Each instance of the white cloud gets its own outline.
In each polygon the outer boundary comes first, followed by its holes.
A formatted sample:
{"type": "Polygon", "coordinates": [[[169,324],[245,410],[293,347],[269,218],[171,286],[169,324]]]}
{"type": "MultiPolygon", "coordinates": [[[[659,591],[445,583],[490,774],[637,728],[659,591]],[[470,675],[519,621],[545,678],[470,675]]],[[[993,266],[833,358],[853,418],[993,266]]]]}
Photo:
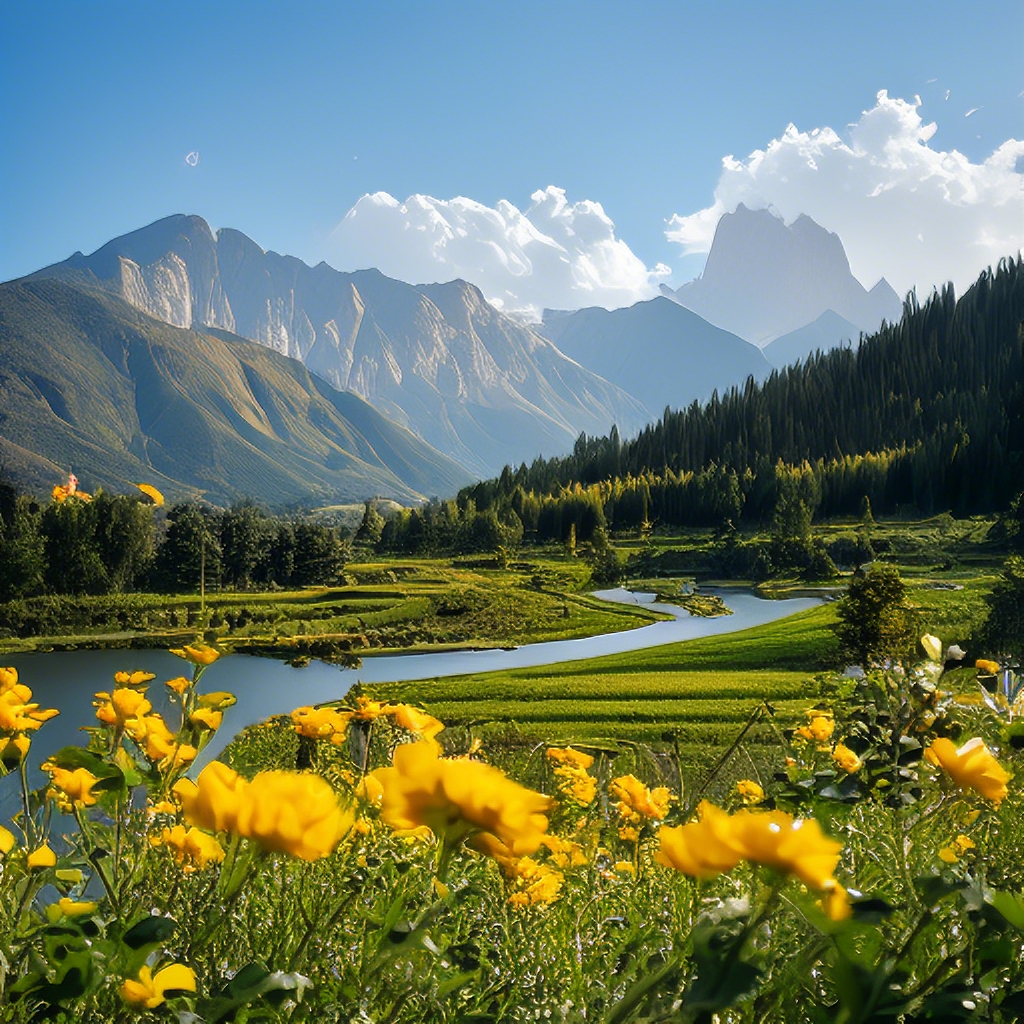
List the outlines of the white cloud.
{"type": "Polygon", "coordinates": [[[330,235],[330,262],[340,269],[351,270],[376,267],[386,275],[413,283],[445,282],[459,277],[477,285],[488,299],[503,309],[537,319],[543,308],[620,307],[657,295],[658,284],[671,273],[663,264],[649,270],[621,239],[616,238],[614,225],[597,201],[567,202],[564,190],[551,186],[532,194],[532,205],[523,212],[505,199],[492,208],[464,197],[442,200],[415,194],[401,203],[385,192],[362,196],[330,235]]]}
{"type": "Polygon", "coordinates": [[[804,213],[841,237],[855,275],[869,287],[884,275],[901,295],[915,285],[921,294],[950,279],[961,292],[982,269],[1024,248],[1024,176],[1015,169],[1024,152],[1024,141],[1008,140],[983,162],[975,164],[957,150],[941,151],[930,146],[937,125],[922,123],[917,104],[891,98],[882,90],[875,104],[851,129],[846,140],[827,127],[801,133],[792,123],[781,136],[743,160],[725,157],[713,205],[688,216],[672,216],[666,236],[682,245],[685,253],[708,252],[719,218],[742,202],[750,208],[770,207],[788,222],[804,213]]]}

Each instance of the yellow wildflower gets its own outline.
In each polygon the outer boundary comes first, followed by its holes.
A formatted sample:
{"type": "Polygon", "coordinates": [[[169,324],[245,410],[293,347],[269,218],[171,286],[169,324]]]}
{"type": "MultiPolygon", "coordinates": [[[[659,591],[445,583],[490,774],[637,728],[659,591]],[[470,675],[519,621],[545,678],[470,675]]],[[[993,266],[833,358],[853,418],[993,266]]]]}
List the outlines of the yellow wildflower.
{"type": "Polygon", "coordinates": [[[973,738],[957,749],[949,738],[939,737],[927,748],[924,755],[931,763],[942,767],[960,789],[971,789],[998,805],[1007,794],[1007,783],[1011,777],[1001,766],[980,737],[973,738]]]}
{"type": "Polygon", "coordinates": [[[115,673],[114,679],[117,686],[125,686],[132,687],[143,686],[156,677],[155,674],[150,672],[138,671],[130,673],[124,671],[120,671],[115,673]]]}
{"type": "Polygon", "coordinates": [[[0,667],[0,694],[5,693],[18,684],[19,675],[17,669],[12,666],[7,667],[0,667]]]}
{"type": "Polygon", "coordinates": [[[621,874],[635,874],[636,870],[635,864],[631,861],[618,861],[613,866],[613,870],[621,874]]]}
{"type": "Polygon", "coordinates": [[[731,816],[705,801],[699,806],[700,820],[677,828],[663,828],[659,831],[660,849],[655,858],[658,862],[698,878],[709,878],[730,869],[743,859],[768,867],[781,873],[794,875],[809,888],[820,891],[830,889],[835,883],[832,877],[843,844],[825,836],[814,819],[794,820],[792,816],[782,811],[765,812],[742,810],[731,816]]]}
{"type": "Polygon", "coordinates": [[[208,666],[220,658],[223,652],[217,648],[205,643],[197,642],[178,649],[171,649],[170,653],[186,660],[195,666],[204,667],[208,666]]]}
{"type": "Polygon", "coordinates": [[[160,970],[154,975],[148,966],[142,966],[136,979],[127,979],[122,982],[119,993],[124,1002],[134,1007],[152,1009],[166,1001],[167,993],[184,991],[196,992],[195,972],[183,964],[172,964],[160,970]]]}
{"type": "Polygon", "coordinates": [[[588,861],[583,849],[579,844],[570,840],[566,840],[554,835],[546,834],[542,839],[542,845],[549,850],[550,855],[549,859],[558,867],[562,869],[586,866],[588,861]]]}
{"type": "Polygon", "coordinates": [[[32,693],[28,687],[15,681],[0,692],[0,733],[24,733],[38,730],[42,724],[59,714],[56,709],[41,710],[39,704],[31,701],[32,693]]]}
{"type": "Polygon", "coordinates": [[[624,825],[618,828],[618,835],[621,840],[628,842],[638,842],[640,833],[636,826],[624,825]]]}
{"type": "Polygon", "coordinates": [[[765,795],[763,788],[756,782],[752,780],[744,779],[736,783],[736,791],[743,803],[749,805],[758,804],[764,801],[765,795]]]}
{"type": "MultiPolygon", "coordinates": [[[[236,704],[238,700],[233,693],[222,691],[216,691],[198,696],[198,706],[222,711],[236,704]]],[[[271,723],[265,723],[268,727],[271,723]]]]}
{"type": "Polygon", "coordinates": [[[58,767],[52,762],[46,762],[40,768],[51,775],[51,783],[46,795],[57,801],[62,810],[71,811],[74,806],[85,807],[95,805],[96,797],[92,795],[92,788],[100,780],[85,768],[78,768],[72,771],[58,767]]]}
{"type": "Polygon", "coordinates": [[[106,692],[97,692],[93,703],[96,710],[96,718],[105,725],[123,729],[129,720],[145,716],[153,707],[143,692],[126,688],[114,689],[113,694],[106,692]]]}
{"type": "Polygon", "coordinates": [[[339,710],[333,707],[315,707],[306,706],[292,710],[291,717],[297,734],[308,739],[329,739],[335,745],[340,745],[347,733],[351,712],[339,710]]]}
{"type": "Polygon", "coordinates": [[[478,831],[492,834],[517,856],[533,853],[540,845],[548,823],[545,813],[551,806],[550,798],[530,790],[509,779],[499,769],[477,761],[439,759],[437,743],[425,740],[399,746],[393,754],[393,767],[378,769],[370,774],[383,789],[381,816],[391,828],[402,830],[426,826],[453,847],[478,831]]]}
{"type": "Polygon", "coordinates": [[[522,857],[515,862],[511,872],[514,881],[515,889],[509,897],[509,902],[514,906],[521,908],[554,902],[558,898],[564,879],[560,872],[529,857],[522,857]]]}
{"type": "Polygon", "coordinates": [[[352,719],[359,722],[371,722],[377,718],[388,713],[386,703],[373,700],[365,696],[358,696],[355,701],[355,708],[351,714],[352,719]]]}
{"type": "Polygon", "coordinates": [[[945,862],[951,864],[957,862],[968,850],[975,849],[975,844],[968,836],[961,834],[956,837],[949,845],[941,848],[938,852],[938,856],[945,862]]]}
{"type": "Polygon", "coordinates": [[[546,755],[552,762],[575,769],[587,770],[592,766],[594,758],[586,753],[569,748],[548,748],[546,755]]]}
{"type": "Polygon", "coordinates": [[[99,906],[99,902],[77,902],[67,898],[61,898],[57,903],[47,906],[46,911],[49,921],[54,924],[63,917],[72,918],[90,915],[96,912],[99,906]]]}
{"type": "Polygon", "coordinates": [[[848,891],[842,886],[837,883],[825,890],[818,903],[823,912],[833,921],[840,921],[845,920],[852,916],[853,911],[849,899],[848,891]]]}
{"type": "Polygon", "coordinates": [[[184,676],[179,676],[165,681],[165,685],[172,691],[180,696],[186,691],[191,684],[191,680],[184,676]]]}
{"type": "Polygon", "coordinates": [[[838,742],[832,752],[832,759],[840,768],[849,774],[855,773],[863,766],[863,762],[857,754],[841,742],[838,742]]]}
{"type": "Polygon", "coordinates": [[[824,713],[819,710],[811,710],[806,713],[809,720],[808,724],[796,730],[796,735],[804,739],[813,741],[819,744],[824,744],[828,742],[834,732],[834,721],[831,715],[824,713]]]}
{"type": "Polygon", "coordinates": [[[6,855],[14,847],[16,842],[15,837],[9,830],[0,825],[0,854],[6,855]]]}
{"type": "Polygon", "coordinates": [[[176,862],[182,866],[185,874],[204,869],[209,864],[219,863],[224,860],[225,851],[215,837],[194,827],[187,829],[180,824],[170,828],[164,828],[159,836],[152,837],[150,841],[153,846],[163,845],[170,849],[176,862]]]}
{"type": "Polygon", "coordinates": [[[426,739],[433,739],[437,734],[445,729],[445,725],[438,719],[419,709],[405,704],[399,704],[388,707],[384,713],[392,717],[396,725],[407,731],[420,735],[426,739]]]}
{"type": "Polygon", "coordinates": [[[251,782],[247,782],[222,763],[214,761],[203,769],[196,783],[184,779],[175,784],[174,791],[181,801],[186,821],[212,831],[226,830],[254,840],[265,849],[289,854],[310,861],[329,855],[352,826],[353,816],[350,810],[339,805],[335,793],[324,779],[314,775],[282,771],[261,772],[251,782]]]}
{"type": "Polygon", "coordinates": [[[211,731],[216,731],[222,723],[223,716],[223,712],[201,707],[195,710],[189,717],[189,722],[211,731]]]}
{"type": "Polygon", "coordinates": [[[1002,671],[1000,664],[994,661],[983,659],[976,660],[975,666],[982,674],[989,675],[999,675],[1002,671]]]}
{"type": "Polygon", "coordinates": [[[698,821],[675,827],[662,827],[658,833],[660,847],[654,858],[657,862],[698,879],[711,878],[736,866],[744,857],[733,837],[730,818],[724,811],[707,801],[702,801],[698,807],[698,821]]]}
{"type": "Polygon", "coordinates": [[[618,801],[617,806],[620,815],[632,824],[639,824],[641,819],[661,820],[666,817],[672,797],[667,787],[661,787],[651,790],[632,775],[625,775],[612,780],[609,784],[609,793],[618,801]]]}
{"type": "Polygon", "coordinates": [[[47,868],[55,866],[57,858],[53,850],[46,844],[29,853],[27,860],[27,865],[30,870],[47,868]]]}

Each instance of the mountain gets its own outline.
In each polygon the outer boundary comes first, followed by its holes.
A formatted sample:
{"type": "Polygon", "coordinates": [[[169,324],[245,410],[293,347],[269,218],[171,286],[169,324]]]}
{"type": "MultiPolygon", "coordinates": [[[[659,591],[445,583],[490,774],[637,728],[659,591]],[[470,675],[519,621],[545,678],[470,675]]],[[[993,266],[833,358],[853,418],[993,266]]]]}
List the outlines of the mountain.
{"type": "Polygon", "coordinates": [[[691,311],[663,296],[613,311],[595,307],[572,312],[545,310],[541,330],[564,352],[641,400],[650,414],[649,419],[657,418],[667,406],[681,409],[696,400],[708,399],[716,388],[721,394],[734,385],[743,385],[749,375],[761,380],[772,370],[764,355],[752,344],[711,324],[691,311]]]}
{"type": "Polygon", "coordinates": [[[476,287],[460,280],[441,285],[415,286],[393,280],[374,270],[343,274],[323,263],[311,268],[298,259],[266,251],[239,231],[225,228],[214,234],[202,218],[177,215],[113,240],[88,257],[79,253],[34,275],[103,288],[156,318],[182,328],[227,330],[304,362],[309,369],[339,389],[353,391],[474,473],[494,472],[504,464],[570,448],[580,432],[606,432],[614,422],[629,433],[643,425],[645,413],[631,397],[562,354],[549,340],[490,306],[476,287]]]}
{"type": "Polygon", "coordinates": [[[853,276],[840,238],[803,214],[789,225],[768,210],[753,211],[740,204],[734,213],[724,215],[719,222],[702,276],[674,291],[663,286],[664,293],[716,325],[759,345],[812,323],[828,309],[869,333],[878,329],[882,321],[898,322],[903,311],[900,299],[883,277],[869,292],[853,276]]]}
{"type": "Polygon", "coordinates": [[[376,494],[408,502],[425,495],[448,494],[470,478],[461,467],[351,393],[338,391],[293,359],[219,329],[192,330],[168,325],[101,289],[87,290],[59,280],[39,279],[0,284],[0,460],[22,485],[44,494],[72,468],[87,489],[123,491],[140,481],[156,485],[171,499],[202,495],[220,505],[248,495],[274,505],[365,499],[376,494]]]}
{"type": "Polygon", "coordinates": [[[816,350],[827,351],[845,342],[853,342],[859,340],[861,329],[832,310],[827,310],[812,323],[781,336],[768,343],[761,351],[771,365],[778,369],[804,359],[816,350]]]}

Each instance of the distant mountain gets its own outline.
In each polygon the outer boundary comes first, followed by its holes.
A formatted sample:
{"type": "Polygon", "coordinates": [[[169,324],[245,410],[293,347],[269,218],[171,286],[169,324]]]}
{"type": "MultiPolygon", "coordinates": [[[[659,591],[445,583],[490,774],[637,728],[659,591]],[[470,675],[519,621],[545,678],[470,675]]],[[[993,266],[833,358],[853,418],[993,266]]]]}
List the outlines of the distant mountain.
{"type": "Polygon", "coordinates": [[[827,310],[811,324],[776,338],[760,350],[771,365],[779,369],[805,359],[816,350],[827,351],[845,342],[858,342],[861,332],[860,328],[831,310],[827,310]]]}
{"type": "Polygon", "coordinates": [[[476,474],[494,472],[504,464],[570,448],[580,431],[606,432],[614,422],[627,433],[640,428],[645,414],[631,397],[568,358],[545,338],[490,306],[474,286],[458,280],[444,285],[414,286],[387,278],[375,270],[341,273],[322,263],[312,268],[297,259],[268,252],[239,231],[224,228],[215,235],[200,217],[173,216],[111,241],[90,256],[79,253],[32,276],[61,279],[105,289],[156,318],[182,328],[227,330],[304,362],[309,369],[338,388],[352,390],[476,474]]]}
{"type": "Polygon", "coordinates": [[[87,491],[99,487],[122,493],[137,481],[152,483],[173,499],[202,495],[220,505],[249,495],[270,505],[360,500],[377,494],[408,502],[423,496],[451,493],[470,478],[460,466],[350,392],[340,392],[290,358],[219,329],[190,330],[171,326],[98,289],[86,290],[63,281],[39,279],[0,284],[0,461],[24,487],[44,494],[72,469],[87,491]]]}
{"type": "Polygon", "coordinates": [[[769,375],[771,367],[757,347],[715,326],[673,301],[660,297],[611,312],[597,306],[573,312],[545,310],[541,329],[563,352],[643,401],[652,419],[658,418],[666,407],[681,408],[710,397],[716,388],[721,394],[734,385],[742,385],[750,374],[759,380],[769,375]]]}
{"type": "Polygon", "coordinates": [[[898,322],[902,314],[902,301],[883,277],[869,292],[853,277],[841,240],[804,214],[789,225],[768,210],[753,211],[740,204],[734,213],[724,215],[719,222],[703,275],[673,291],[662,285],[663,293],[720,327],[760,346],[813,322],[829,309],[868,333],[877,330],[883,320],[898,322]]]}

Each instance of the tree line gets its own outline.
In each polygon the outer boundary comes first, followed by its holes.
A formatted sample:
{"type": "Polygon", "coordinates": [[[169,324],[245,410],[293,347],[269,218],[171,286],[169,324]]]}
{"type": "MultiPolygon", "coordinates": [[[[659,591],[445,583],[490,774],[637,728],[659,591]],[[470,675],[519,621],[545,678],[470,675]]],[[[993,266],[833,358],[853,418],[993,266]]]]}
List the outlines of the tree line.
{"type": "Polygon", "coordinates": [[[726,514],[760,522],[773,515],[780,478],[795,472],[812,482],[811,494],[819,516],[854,514],[866,496],[876,513],[890,514],[904,507],[926,515],[945,510],[961,515],[1005,510],[1024,475],[1024,261],[1018,257],[984,273],[958,301],[950,284],[920,305],[913,294],[907,298],[901,320],[864,339],[858,348],[837,348],[777,372],[760,384],[753,381],[683,410],[669,410],[632,440],[623,442],[614,427],[607,437],[580,436],[571,455],[505,468],[498,478],[465,488],[459,504],[472,500],[478,510],[520,505],[530,510],[599,484],[606,518],[624,526],[643,518],[678,525],[708,525],[726,514]]]}
{"type": "Polygon", "coordinates": [[[0,474],[0,601],[46,594],[102,594],[148,590],[179,593],[199,590],[201,582],[208,588],[244,589],[336,583],[349,555],[349,545],[336,528],[313,521],[269,516],[253,503],[240,503],[223,510],[194,503],[181,503],[164,511],[138,497],[99,492],[89,500],[73,496],[44,505],[29,495],[21,494],[0,474]]]}

